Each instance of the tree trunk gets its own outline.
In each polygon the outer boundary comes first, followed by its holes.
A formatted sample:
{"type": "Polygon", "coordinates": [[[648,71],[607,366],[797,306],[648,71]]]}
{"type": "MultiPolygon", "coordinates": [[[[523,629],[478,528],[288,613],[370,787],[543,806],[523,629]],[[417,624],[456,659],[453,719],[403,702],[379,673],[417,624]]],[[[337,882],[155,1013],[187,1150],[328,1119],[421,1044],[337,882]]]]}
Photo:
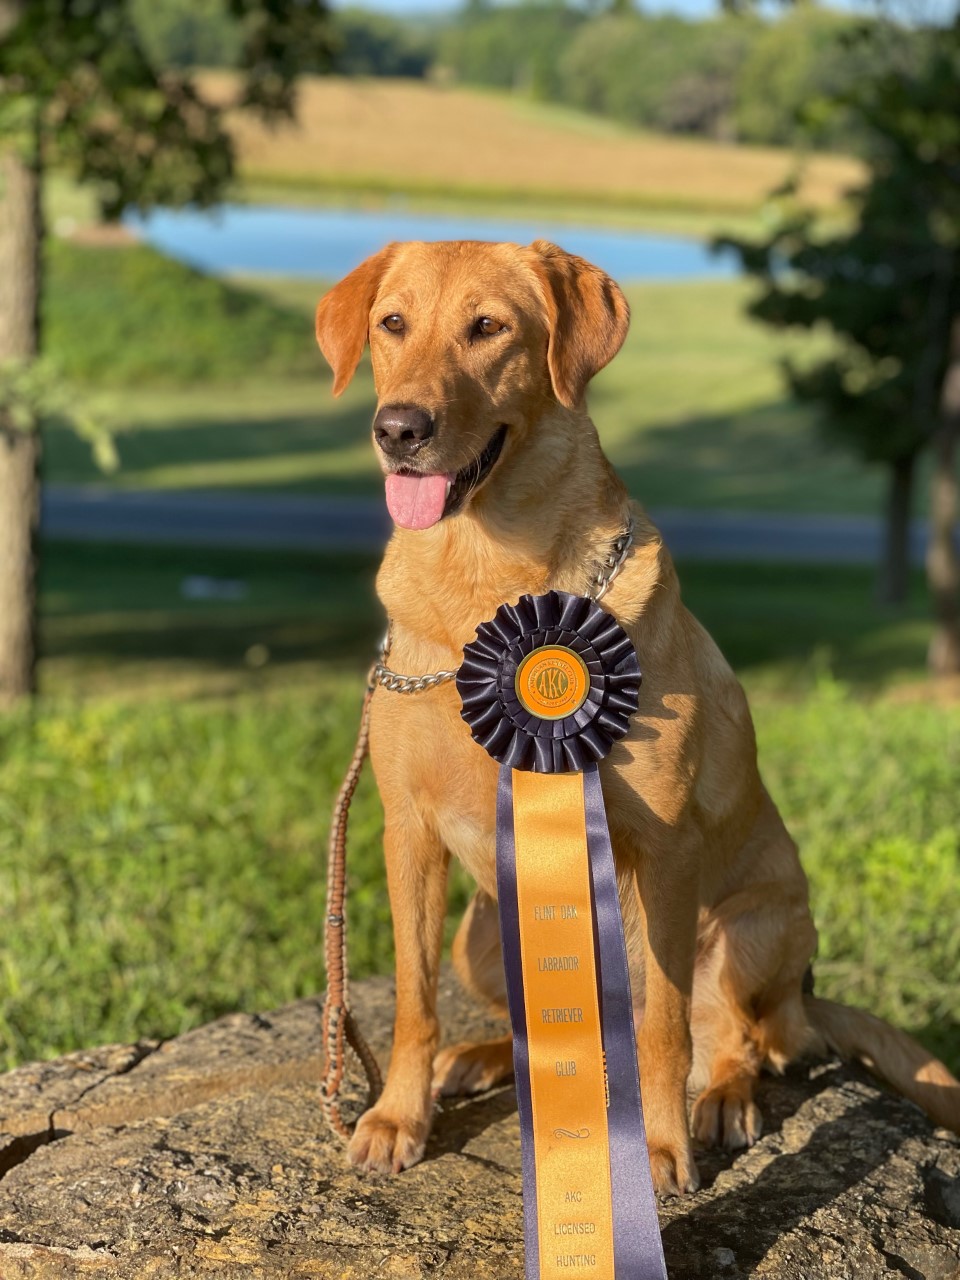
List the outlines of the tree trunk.
{"type": "MultiPolygon", "coordinates": [[[[36,539],[39,507],[39,437],[36,432],[19,430],[0,403],[0,706],[9,706],[34,690],[36,539]]],[[[36,136],[20,134],[5,141],[0,157],[0,365],[35,358],[39,344],[40,251],[42,236],[39,145],[36,136]]],[[[0,0],[0,35],[18,17],[23,5],[0,0]]]]}
{"type": "Polygon", "coordinates": [[[39,511],[39,486],[37,478],[39,450],[39,435],[0,430],[0,709],[10,706],[35,691],[36,554],[34,545],[39,511]]]}
{"type": "Polygon", "coordinates": [[[958,501],[957,444],[960,433],[960,317],[955,317],[952,325],[949,360],[941,398],[941,425],[934,439],[935,465],[931,495],[930,538],[927,556],[927,574],[934,605],[935,627],[928,655],[928,665],[931,675],[940,677],[960,674],[960,559],[956,541],[957,523],[960,506],[958,501]]]}
{"type": "Polygon", "coordinates": [[[904,602],[908,594],[910,562],[910,530],[916,457],[912,455],[890,463],[883,550],[878,582],[878,597],[882,604],[898,605],[904,602]]]}

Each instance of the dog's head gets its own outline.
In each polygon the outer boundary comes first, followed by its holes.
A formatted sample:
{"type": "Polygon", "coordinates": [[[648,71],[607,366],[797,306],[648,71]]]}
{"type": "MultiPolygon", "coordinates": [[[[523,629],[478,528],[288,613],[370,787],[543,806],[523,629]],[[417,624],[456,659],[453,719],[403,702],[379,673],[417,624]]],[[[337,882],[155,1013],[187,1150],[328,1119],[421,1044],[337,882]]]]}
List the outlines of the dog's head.
{"type": "Polygon", "coordinates": [[[395,524],[421,530],[462,509],[553,407],[575,410],[581,404],[587,383],[620,349],[629,325],[629,308],[618,286],[598,268],[546,241],[527,246],[473,242],[391,244],[356,268],[320,301],[316,321],[319,346],[334,371],[334,395],[346,389],[369,340],[378,405],[373,427],[376,451],[386,478],[387,502],[395,524]]]}

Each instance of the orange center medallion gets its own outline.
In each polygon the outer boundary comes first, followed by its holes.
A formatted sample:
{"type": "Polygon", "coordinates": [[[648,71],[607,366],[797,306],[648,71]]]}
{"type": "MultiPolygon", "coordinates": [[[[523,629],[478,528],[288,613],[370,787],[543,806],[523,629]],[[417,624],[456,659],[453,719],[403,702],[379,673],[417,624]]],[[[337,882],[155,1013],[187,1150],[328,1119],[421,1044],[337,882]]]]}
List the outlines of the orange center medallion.
{"type": "Polygon", "coordinates": [[[589,672],[581,657],[574,651],[564,646],[551,645],[537,648],[524,658],[517,671],[515,681],[516,694],[523,707],[532,714],[544,720],[556,720],[568,716],[580,708],[586,699],[590,688],[589,672]]]}

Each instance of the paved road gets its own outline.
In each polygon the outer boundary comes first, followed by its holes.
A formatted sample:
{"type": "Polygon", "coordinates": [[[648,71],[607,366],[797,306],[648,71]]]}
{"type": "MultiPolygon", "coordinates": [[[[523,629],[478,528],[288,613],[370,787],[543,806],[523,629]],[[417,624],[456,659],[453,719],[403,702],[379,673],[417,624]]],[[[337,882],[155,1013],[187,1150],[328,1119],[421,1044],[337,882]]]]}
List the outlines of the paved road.
{"type": "MultiPolygon", "coordinates": [[[[42,526],[47,536],[75,540],[331,551],[379,551],[391,528],[383,500],[340,497],[286,497],[202,491],[120,491],[91,487],[46,486],[42,526]]],[[[677,558],[789,562],[874,563],[880,553],[880,522],[874,518],[855,516],[802,516],[671,509],[650,512],[677,558]]],[[[925,541],[923,522],[917,521],[913,530],[913,557],[920,562],[925,541]]]]}

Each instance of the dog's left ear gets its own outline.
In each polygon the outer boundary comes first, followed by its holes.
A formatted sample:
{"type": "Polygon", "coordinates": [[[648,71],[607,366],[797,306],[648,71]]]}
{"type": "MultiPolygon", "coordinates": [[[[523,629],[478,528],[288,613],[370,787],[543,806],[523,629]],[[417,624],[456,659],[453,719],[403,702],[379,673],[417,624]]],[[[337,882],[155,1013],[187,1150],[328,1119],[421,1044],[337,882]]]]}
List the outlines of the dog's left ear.
{"type": "Polygon", "coordinates": [[[349,384],[358,365],[368,338],[369,314],[385,270],[394,254],[396,245],[390,244],[360,264],[321,299],[316,312],[316,335],[321,351],[334,372],[333,395],[339,397],[349,384]]]}
{"type": "Polygon", "coordinates": [[[574,409],[580,402],[590,379],[613,359],[625,339],[629,325],[629,306],[619,286],[605,273],[582,258],[568,253],[550,242],[538,240],[530,246],[535,255],[533,264],[544,292],[549,330],[548,367],[553,389],[559,403],[574,409]]]}

